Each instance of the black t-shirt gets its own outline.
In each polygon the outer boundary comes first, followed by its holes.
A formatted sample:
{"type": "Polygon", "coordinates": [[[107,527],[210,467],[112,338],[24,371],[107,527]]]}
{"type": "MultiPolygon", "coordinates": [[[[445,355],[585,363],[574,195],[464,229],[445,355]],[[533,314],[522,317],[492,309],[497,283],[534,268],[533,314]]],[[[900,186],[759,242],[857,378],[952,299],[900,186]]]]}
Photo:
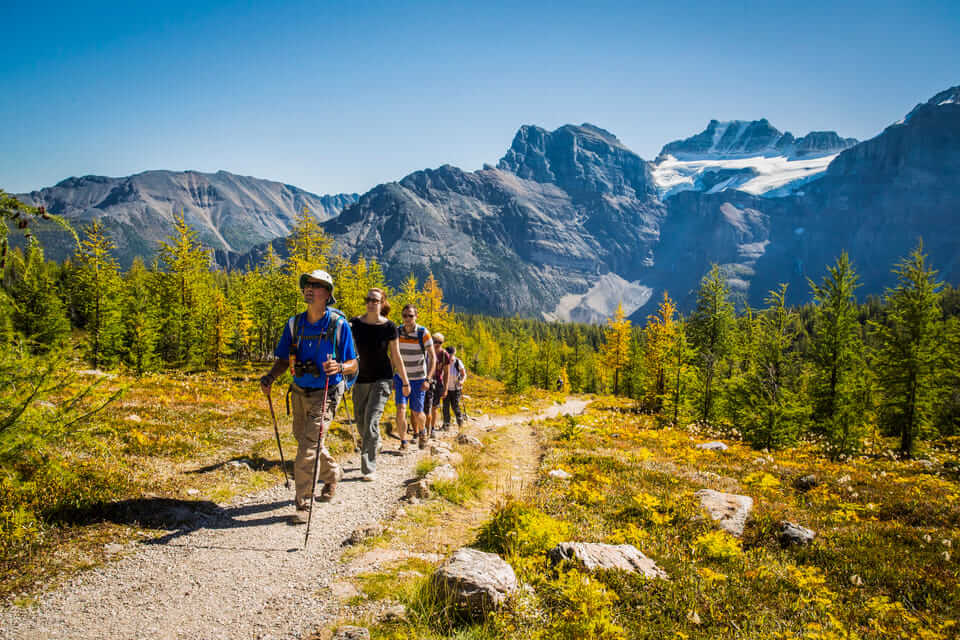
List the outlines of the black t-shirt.
{"type": "Polygon", "coordinates": [[[397,338],[397,326],[389,320],[382,324],[367,324],[359,316],[350,320],[354,341],[357,349],[359,360],[359,370],[357,382],[364,383],[370,383],[393,378],[393,371],[388,352],[389,342],[397,338]]]}

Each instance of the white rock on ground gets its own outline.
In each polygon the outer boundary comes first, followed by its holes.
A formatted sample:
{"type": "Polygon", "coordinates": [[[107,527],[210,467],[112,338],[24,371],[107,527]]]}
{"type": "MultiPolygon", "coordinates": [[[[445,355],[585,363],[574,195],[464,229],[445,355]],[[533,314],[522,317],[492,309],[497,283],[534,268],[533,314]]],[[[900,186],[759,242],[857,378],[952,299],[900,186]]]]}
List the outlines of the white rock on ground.
{"type": "Polygon", "coordinates": [[[549,550],[547,555],[551,562],[555,564],[565,560],[571,560],[578,563],[588,570],[607,569],[621,570],[632,573],[639,572],[648,578],[669,579],[665,571],[658,567],[655,562],[633,546],[628,544],[616,545],[597,543],[571,542],[564,542],[549,550]]]}
{"type": "Polygon", "coordinates": [[[696,445],[696,448],[703,450],[720,451],[725,451],[729,448],[725,443],[718,441],[713,441],[711,442],[703,443],[696,445]]]}
{"type": "Polygon", "coordinates": [[[457,436],[456,440],[458,444],[483,448],[483,444],[479,439],[473,436],[469,435],[465,433],[461,433],[457,436]]]}
{"type": "Polygon", "coordinates": [[[744,528],[753,506],[753,499],[747,496],[720,492],[709,489],[704,489],[694,493],[699,499],[701,505],[720,528],[738,537],[742,536],[744,528]]]}
{"type": "Polygon", "coordinates": [[[452,604],[463,612],[475,616],[481,616],[502,606],[508,597],[518,586],[516,576],[511,566],[496,554],[483,552],[472,548],[464,547],[456,551],[433,575],[431,579],[438,591],[450,599],[452,604]]]}
{"type": "Polygon", "coordinates": [[[558,479],[568,479],[572,477],[571,474],[561,469],[555,469],[548,472],[548,476],[558,479]]]}
{"type": "Polygon", "coordinates": [[[445,464],[435,468],[426,475],[424,479],[426,480],[428,485],[432,486],[437,481],[451,482],[456,481],[458,477],[458,473],[451,464],[445,464]]]}

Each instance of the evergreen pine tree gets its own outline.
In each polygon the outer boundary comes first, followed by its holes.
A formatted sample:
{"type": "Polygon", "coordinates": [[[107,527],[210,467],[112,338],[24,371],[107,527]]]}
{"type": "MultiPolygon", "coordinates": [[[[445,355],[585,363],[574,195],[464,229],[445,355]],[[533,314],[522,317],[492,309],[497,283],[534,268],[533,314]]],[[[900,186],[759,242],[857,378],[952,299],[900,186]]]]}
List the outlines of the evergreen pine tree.
{"type": "Polygon", "coordinates": [[[626,368],[629,359],[631,336],[630,321],[625,318],[622,303],[618,303],[615,313],[608,321],[605,333],[605,346],[603,354],[608,375],[612,377],[613,391],[615,395],[619,394],[620,388],[620,378],[622,373],[626,368]]]}
{"type": "Polygon", "coordinates": [[[148,271],[140,258],[135,258],[124,278],[125,283],[123,301],[124,342],[125,346],[124,360],[135,372],[137,376],[142,376],[145,372],[154,370],[159,362],[156,348],[159,338],[159,321],[155,303],[161,275],[158,271],[148,271]]]}
{"type": "Polygon", "coordinates": [[[699,418],[702,422],[710,422],[714,416],[717,379],[722,361],[728,355],[730,335],[734,320],[734,309],[729,297],[729,289],[721,274],[718,265],[714,264],[708,274],[703,278],[699,289],[696,308],[687,324],[691,344],[696,353],[696,364],[700,389],[699,418]]]}
{"type": "Polygon", "coordinates": [[[877,364],[878,381],[882,392],[880,411],[881,423],[888,431],[900,437],[900,453],[905,456],[913,455],[918,439],[924,436],[933,416],[938,368],[944,361],[941,315],[939,303],[941,283],[936,281],[936,272],[928,267],[921,242],[894,270],[899,284],[886,292],[887,318],[883,323],[872,323],[880,342],[877,364]]]}
{"type": "Polygon", "coordinates": [[[808,412],[800,395],[799,360],[791,347],[796,334],[796,316],[785,305],[787,284],[782,284],[779,290],[771,291],[767,299],[768,309],[757,317],[757,357],[751,371],[738,383],[736,392],[741,408],[741,426],[748,441],[757,448],[776,448],[794,444],[808,412]]]}
{"type": "Polygon", "coordinates": [[[12,265],[12,281],[8,291],[12,300],[12,322],[14,331],[29,339],[37,350],[44,351],[48,348],[61,346],[69,335],[70,327],[64,304],[57,292],[55,284],[57,265],[45,261],[42,247],[35,241],[31,241],[22,262],[12,265]]]}
{"type": "Polygon", "coordinates": [[[87,358],[94,367],[115,364],[124,352],[124,327],[122,317],[122,284],[119,265],[111,252],[117,247],[98,221],[94,221],[83,230],[83,237],[75,256],[75,285],[73,289],[87,334],[85,342],[87,358]]]}
{"type": "Polygon", "coordinates": [[[814,316],[814,336],[811,351],[814,372],[811,390],[814,420],[822,426],[832,455],[845,455],[858,451],[866,431],[869,390],[868,370],[865,365],[855,293],[859,285],[857,276],[850,263],[847,253],[843,252],[820,285],[809,281],[816,304],[814,316]]]}

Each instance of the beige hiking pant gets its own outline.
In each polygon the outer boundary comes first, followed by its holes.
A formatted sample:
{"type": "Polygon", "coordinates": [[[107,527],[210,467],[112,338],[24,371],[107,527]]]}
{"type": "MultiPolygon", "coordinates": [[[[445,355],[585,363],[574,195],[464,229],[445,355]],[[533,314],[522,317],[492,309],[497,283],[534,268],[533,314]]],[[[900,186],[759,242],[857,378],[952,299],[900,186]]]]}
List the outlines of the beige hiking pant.
{"type": "Polygon", "coordinates": [[[293,425],[293,432],[298,444],[297,456],[294,462],[295,496],[295,503],[298,508],[307,507],[314,492],[313,477],[315,459],[319,454],[318,473],[318,482],[329,483],[337,482],[342,474],[340,468],[325,446],[322,438],[330,430],[330,424],[344,392],[344,384],[328,387],[325,412],[321,414],[324,397],[323,389],[308,394],[295,384],[291,386],[293,425]],[[324,427],[324,434],[320,434],[321,420],[324,427]]]}

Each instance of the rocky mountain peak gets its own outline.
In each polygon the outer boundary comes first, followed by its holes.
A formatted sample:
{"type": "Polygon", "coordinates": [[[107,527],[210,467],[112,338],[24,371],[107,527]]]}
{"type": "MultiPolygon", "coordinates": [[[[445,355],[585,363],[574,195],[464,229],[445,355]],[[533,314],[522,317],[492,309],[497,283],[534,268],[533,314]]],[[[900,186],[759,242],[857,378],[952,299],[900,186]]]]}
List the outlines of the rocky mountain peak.
{"type": "Polygon", "coordinates": [[[589,123],[578,125],[566,125],[551,132],[533,125],[525,125],[519,129],[510,148],[497,165],[499,169],[513,173],[522,178],[542,183],[555,184],[577,198],[598,194],[637,197],[644,197],[654,192],[648,166],[644,160],[628,149],[610,132],[589,123]]]}
{"type": "Polygon", "coordinates": [[[770,124],[766,118],[751,121],[739,120],[726,121],[711,120],[703,131],[686,139],[668,143],[662,148],[658,160],[670,155],[679,160],[691,160],[752,157],[757,156],[777,156],[796,157],[835,154],[856,144],[857,140],[853,138],[843,138],[833,131],[812,132],[800,138],[795,138],[791,132],[781,132],[770,124]]]}
{"type": "Polygon", "coordinates": [[[903,120],[897,123],[898,125],[908,122],[918,114],[931,113],[938,109],[960,109],[960,84],[940,92],[935,95],[925,103],[918,104],[903,120]]]}

